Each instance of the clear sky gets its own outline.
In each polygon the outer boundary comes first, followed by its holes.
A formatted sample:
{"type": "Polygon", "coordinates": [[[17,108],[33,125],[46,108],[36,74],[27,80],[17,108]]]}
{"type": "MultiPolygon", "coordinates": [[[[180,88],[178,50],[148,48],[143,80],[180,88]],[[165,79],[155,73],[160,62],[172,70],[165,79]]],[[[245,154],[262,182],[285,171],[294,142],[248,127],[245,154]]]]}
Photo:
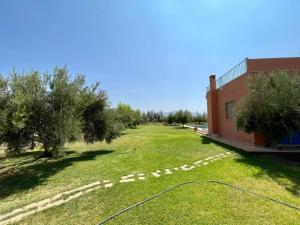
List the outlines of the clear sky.
{"type": "Polygon", "coordinates": [[[52,71],[54,67],[67,65],[72,74],[81,73],[86,75],[88,83],[99,81],[108,94],[114,107],[120,101],[131,104],[135,108],[170,111],[182,108],[201,112],[206,110],[205,88],[208,84],[208,75],[213,74],[221,75],[244,58],[277,57],[285,57],[300,56],[300,0],[208,0],[204,1],[198,0],[88,0],[79,1],[75,0],[0,0],[0,73],[6,75],[14,68],[18,71],[37,69],[42,72],[52,71]]]}

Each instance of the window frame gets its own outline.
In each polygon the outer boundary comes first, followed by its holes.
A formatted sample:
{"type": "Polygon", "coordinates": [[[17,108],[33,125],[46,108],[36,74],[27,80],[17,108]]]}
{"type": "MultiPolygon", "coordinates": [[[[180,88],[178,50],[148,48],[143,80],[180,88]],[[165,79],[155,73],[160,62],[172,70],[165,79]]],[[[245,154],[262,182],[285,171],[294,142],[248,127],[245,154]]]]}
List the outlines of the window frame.
{"type": "Polygon", "coordinates": [[[235,101],[233,100],[234,101],[225,102],[225,115],[226,119],[230,119],[230,120],[234,119],[235,109],[235,101]],[[229,111],[231,108],[231,114],[229,111]]]}

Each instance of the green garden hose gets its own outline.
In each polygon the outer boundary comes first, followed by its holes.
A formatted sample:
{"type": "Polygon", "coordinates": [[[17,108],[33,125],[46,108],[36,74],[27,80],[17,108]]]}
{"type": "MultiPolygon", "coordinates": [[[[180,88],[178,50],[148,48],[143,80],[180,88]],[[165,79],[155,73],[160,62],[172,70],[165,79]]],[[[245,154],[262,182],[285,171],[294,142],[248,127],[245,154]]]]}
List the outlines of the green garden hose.
{"type": "Polygon", "coordinates": [[[104,224],[122,214],[126,212],[155,198],[159,197],[165,193],[170,191],[181,186],[192,184],[211,183],[223,185],[245,192],[252,194],[257,196],[271,201],[285,206],[300,211],[300,207],[292,205],[282,201],[260,194],[250,190],[221,181],[213,180],[207,180],[202,182],[196,181],[188,181],[177,184],[166,189],[143,200],[136,203],[120,211],[100,222],[99,225],[100,225],[104,224]]]}

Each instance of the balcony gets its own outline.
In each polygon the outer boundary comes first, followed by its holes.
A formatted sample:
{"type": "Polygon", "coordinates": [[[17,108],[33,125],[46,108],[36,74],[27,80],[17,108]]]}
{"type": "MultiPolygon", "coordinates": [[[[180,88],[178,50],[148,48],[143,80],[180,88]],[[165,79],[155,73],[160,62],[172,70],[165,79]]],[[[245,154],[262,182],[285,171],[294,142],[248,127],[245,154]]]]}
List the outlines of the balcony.
{"type": "MultiPolygon", "coordinates": [[[[217,79],[216,83],[216,87],[217,89],[220,88],[231,81],[240,76],[246,73],[247,71],[247,58],[235,66],[223,75],[218,79],[217,79]]],[[[207,88],[206,86],[206,88],[207,93],[210,89],[209,85],[207,88]]]]}

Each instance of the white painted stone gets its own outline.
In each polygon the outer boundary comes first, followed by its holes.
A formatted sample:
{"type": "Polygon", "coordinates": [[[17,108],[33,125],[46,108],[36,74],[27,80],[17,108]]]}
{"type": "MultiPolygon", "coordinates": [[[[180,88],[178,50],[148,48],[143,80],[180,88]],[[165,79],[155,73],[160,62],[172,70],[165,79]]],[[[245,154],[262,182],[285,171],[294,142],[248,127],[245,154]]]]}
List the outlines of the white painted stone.
{"type": "Polygon", "coordinates": [[[208,164],[208,162],[204,162],[203,164],[204,166],[208,164]]]}
{"type": "Polygon", "coordinates": [[[113,187],[113,183],[108,183],[104,185],[105,188],[109,188],[113,187]]]}
{"type": "Polygon", "coordinates": [[[165,174],[168,174],[166,175],[171,174],[174,173],[169,169],[165,169],[165,174]]]}
{"type": "Polygon", "coordinates": [[[193,166],[184,165],[180,167],[182,170],[187,171],[194,169],[195,168],[194,164],[193,166]]]}
{"type": "Polygon", "coordinates": [[[128,174],[130,175],[122,176],[120,182],[120,183],[124,183],[133,182],[135,181],[134,176],[136,175],[132,174],[128,174]]]}
{"type": "Polygon", "coordinates": [[[156,177],[160,177],[161,175],[160,174],[156,172],[152,172],[152,175],[156,177]]]}
{"type": "Polygon", "coordinates": [[[139,173],[138,175],[138,179],[141,180],[145,180],[146,179],[144,173],[139,173]]]}
{"type": "Polygon", "coordinates": [[[176,170],[176,171],[180,169],[177,167],[175,167],[174,170],[176,170]]]}
{"type": "Polygon", "coordinates": [[[133,178],[126,178],[128,179],[124,179],[120,180],[120,183],[124,183],[133,182],[136,180],[133,178]]]}
{"type": "Polygon", "coordinates": [[[123,179],[131,178],[135,176],[134,174],[128,174],[130,175],[122,176],[122,180],[123,179]]]}
{"type": "Polygon", "coordinates": [[[200,160],[198,161],[197,161],[194,163],[193,164],[197,165],[202,163],[204,161],[200,160]]]}
{"type": "Polygon", "coordinates": [[[214,158],[215,157],[208,157],[203,160],[208,161],[214,158]]]}

